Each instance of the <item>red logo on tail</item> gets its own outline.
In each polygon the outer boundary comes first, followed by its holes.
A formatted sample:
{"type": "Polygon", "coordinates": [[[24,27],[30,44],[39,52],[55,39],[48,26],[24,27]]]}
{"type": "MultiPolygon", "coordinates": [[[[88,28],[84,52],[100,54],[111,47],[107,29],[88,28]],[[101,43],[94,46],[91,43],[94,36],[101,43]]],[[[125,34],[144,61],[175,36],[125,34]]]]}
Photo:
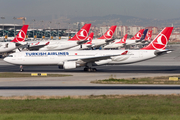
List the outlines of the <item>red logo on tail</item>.
{"type": "Polygon", "coordinates": [[[88,33],[85,29],[81,29],[76,35],[76,37],[80,40],[85,40],[87,37],[88,33]]]}
{"type": "Polygon", "coordinates": [[[28,29],[28,25],[23,25],[23,26],[17,35],[11,42],[24,42],[25,40],[26,34],[28,29]]]}
{"type": "Polygon", "coordinates": [[[113,31],[112,30],[108,30],[106,34],[104,34],[104,37],[107,39],[111,39],[113,35],[113,31]]]}
{"type": "Polygon", "coordinates": [[[160,34],[157,38],[152,44],[152,46],[156,49],[164,49],[165,48],[168,41],[167,37],[163,34],[160,34]]]}
{"type": "Polygon", "coordinates": [[[162,33],[159,33],[155,39],[147,46],[141,49],[142,50],[158,50],[159,49],[164,50],[166,46],[168,41],[173,29],[173,27],[168,27],[164,28],[161,32],[162,33]]]}
{"type": "Polygon", "coordinates": [[[16,37],[16,41],[19,42],[24,42],[24,40],[26,36],[25,32],[22,30],[21,29],[16,37]]]}

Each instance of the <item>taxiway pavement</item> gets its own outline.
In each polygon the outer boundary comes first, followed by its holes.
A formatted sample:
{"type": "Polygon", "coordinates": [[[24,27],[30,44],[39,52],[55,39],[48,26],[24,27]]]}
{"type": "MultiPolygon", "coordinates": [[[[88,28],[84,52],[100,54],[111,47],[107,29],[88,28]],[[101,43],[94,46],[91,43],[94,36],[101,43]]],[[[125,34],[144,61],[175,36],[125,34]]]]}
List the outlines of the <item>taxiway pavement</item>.
{"type": "MultiPolygon", "coordinates": [[[[116,84],[117,85],[111,84],[93,84],[89,81],[95,80],[106,79],[111,77],[122,78],[150,77],[155,76],[175,76],[179,75],[180,71],[180,45],[176,45],[168,48],[175,50],[171,53],[149,60],[137,63],[124,65],[112,66],[97,66],[98,72],[83,72],[83,68],[79,68],[71,70],[62,70],[55,66],[24,66],[25,72],[32,73],[42,73],[70,74],[74,76],[62,77],[41,77],[39,78],[35,77],[27,78],[29,77],[23,78],[0,78],[0,96],[59,96],[65,96],[88,95],[108,95],[117,94],[115,95],[122,94],[152,94],[179,94],[180,90],[178,85],[175,86],[171,85],[162,85],[166,88],[161,89],[161,85],[126,85],[116,84]],[[153,88],[155,89],[140,89],[140,87],[145,87],[149,88],[153,88]],[[113,87],[119,87],[119,89],[113,89],[113,87]],[[129,89],[121,89],[124,87],[129,89]],[[104,86],[108,89],[103,89],[104,86]],[[95,86],[91,89],[89,88],[95,86]],[[132,89],[134,87],[137,89],[132,89]],[[154,87],[157,87],[156,90],[154,87]],[[66,88],[68,89],[61,89],[66,88]]],[[[0,72],[19,72],[19,66],[9,65],[11,64],[6,63],[0,58],[0,72]]]]}

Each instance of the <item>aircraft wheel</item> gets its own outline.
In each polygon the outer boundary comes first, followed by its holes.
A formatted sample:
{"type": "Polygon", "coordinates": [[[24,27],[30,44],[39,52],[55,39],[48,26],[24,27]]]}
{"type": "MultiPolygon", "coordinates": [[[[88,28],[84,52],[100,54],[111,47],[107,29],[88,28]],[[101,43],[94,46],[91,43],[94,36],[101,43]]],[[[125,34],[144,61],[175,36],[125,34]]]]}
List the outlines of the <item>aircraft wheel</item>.
{"type": "Polygon", "coordinates": [[[92,71],[95,72],[98,70],[95,68],[93,68],[92,71]]]}
{"type": "Polygon", "coordinates": [[[88,68],[88,72],[91,72],[93,70],[90,68],[88,68]]]}
{"type": "Polygon", "coordinates": [[[88,68],[84,68],[84,71],[88,71],[88,68]]]}

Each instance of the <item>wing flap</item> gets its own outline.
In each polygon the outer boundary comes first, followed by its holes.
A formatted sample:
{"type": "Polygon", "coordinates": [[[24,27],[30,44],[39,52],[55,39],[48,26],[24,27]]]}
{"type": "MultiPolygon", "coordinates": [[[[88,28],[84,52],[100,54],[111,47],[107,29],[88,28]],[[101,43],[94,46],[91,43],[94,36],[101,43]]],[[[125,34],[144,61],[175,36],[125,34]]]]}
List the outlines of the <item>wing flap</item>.
{"type": "Polygon", "coordinates": [[[127,51],[122,52],[124,53],[111,55],[101,56],[97,56],[85,58],[73,59],[67,61],[76,61],[78,63],[82,63],[95,62],[96,61],[110,59],[112,57],[116,56],[125,55],[129,52],[127,51]]]}

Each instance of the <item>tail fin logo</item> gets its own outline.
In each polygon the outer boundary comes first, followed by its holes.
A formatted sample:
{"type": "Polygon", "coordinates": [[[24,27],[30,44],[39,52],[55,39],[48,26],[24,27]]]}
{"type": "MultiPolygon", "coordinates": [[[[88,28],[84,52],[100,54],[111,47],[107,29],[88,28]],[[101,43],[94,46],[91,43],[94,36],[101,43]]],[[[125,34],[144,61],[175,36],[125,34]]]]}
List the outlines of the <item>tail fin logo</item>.
{"type": "Polygon", "coordinates": [[[112,30],[108,30],[107,32],[108,33],[103,36],[107,39],[111,39],[113,34],[113,31],[112,30]]]}
{"type": "Polygon", "coordinates": [[[148,36],[147,39],[148,40],[152,39],[151,38],[151,33],[149,31],[147,35],[148,36]]]}
{"type": "Polygon", "coordinates": [[[142,33],[138,32],[135,38],[136,39],[140,39],[141,35],[141,34],[142,33]]]}
{"type": "Polygon", "coordinates": [[[83,40],[87,38],[88,33],[85,29],[81,29],[79,33],[79,35],[77,32],[76,36],[79,40],[83,40]]]}
{"type": "Polygon", "coordinates": [[[122,42],[124,43],[125,42],[125,38],[123,36],[122,42]]]}
{"type": "Polygon", "coordinates": [[[152,41],[152,46],[156,49],[164,49],[165,48],[168,41],[167,37],[163,34],[160,34],[156,39],[156,41],[155,39],[153,43],[152,41]]]}
{"type": "Polygon", "coordinates": [[[24,40],[26,36],[25,32],[22,30],[20,30],[20,31],[16,37],[16,40],[19,42],[25,41],[24,40]]]}

